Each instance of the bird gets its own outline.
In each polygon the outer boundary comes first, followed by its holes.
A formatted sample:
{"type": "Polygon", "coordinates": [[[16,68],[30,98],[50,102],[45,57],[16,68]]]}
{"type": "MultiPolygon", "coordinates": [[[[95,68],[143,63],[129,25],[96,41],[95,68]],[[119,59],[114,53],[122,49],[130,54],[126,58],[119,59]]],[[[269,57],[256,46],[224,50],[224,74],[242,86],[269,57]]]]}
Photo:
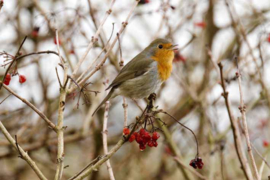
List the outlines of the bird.
{"type": "Polygon", "coordinates": [[[141,99],[146,97],[157,90],[163,82],[164,82],[170,77],[172,70],[172,65],[174,57],[174,51],[178,49],[176,44],[172,44],[168,39],[158,38],[151,42],[142,52],[137,55],[123,67],[119,73],[109,86],[105,89],[110,91],[104,99],[99,105],[93,113],[92,116],[98,111],[105,102],[119,95],[133,99],[141,99]]]}

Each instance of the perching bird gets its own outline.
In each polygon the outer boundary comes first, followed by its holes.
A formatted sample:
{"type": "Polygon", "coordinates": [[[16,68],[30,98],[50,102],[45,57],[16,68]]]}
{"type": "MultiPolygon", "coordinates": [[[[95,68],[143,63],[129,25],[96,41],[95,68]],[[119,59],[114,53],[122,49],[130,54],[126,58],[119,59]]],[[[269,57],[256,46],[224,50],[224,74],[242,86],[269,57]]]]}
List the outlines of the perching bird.
{"type": "Polygon", "coordinates": [[[122,68],[117,76],[109,86],[106,90],[111,89],[107,96],[104,99],[97,108],[92,115],[93,116],[106,101],[120,95],[130,98],[139,99],[146,97],[157,90],[163,82],[167,80],[170,77],[172,69],[172,64],[174,57],[174,52],[177,48],[176,45],[172,45],[172,43],[165,39],[156,39],[147,47],[122,68]]]}

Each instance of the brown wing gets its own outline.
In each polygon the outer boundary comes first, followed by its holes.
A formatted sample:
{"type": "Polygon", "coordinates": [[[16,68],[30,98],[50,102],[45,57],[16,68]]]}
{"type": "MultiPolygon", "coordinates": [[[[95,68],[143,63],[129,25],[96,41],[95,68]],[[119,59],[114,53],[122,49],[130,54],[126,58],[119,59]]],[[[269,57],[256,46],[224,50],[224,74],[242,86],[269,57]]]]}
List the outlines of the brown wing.
{"type": "Polygon", "coordinates": [[[139,58],[137,57],[135,57],[135,58],[125,65],[117,76],[109,86],[106,90],[111,88],[112,87],[116,87],[120,85],[122,83],[128,80],[135,78],[144,74],[150,70],[153,65],[153,64],[155,61],[150,58],[137,59],[139,58]]]}

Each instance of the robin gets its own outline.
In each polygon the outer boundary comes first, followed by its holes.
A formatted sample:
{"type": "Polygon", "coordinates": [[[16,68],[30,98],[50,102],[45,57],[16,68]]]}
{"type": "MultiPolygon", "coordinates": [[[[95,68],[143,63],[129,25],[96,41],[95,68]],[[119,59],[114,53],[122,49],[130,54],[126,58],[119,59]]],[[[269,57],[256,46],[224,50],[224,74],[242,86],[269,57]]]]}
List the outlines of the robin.
{"type": "Polygon", "coordinates": [[[174,45],[169,41],[165,39],[156,39],[147,47],[140,53],[136,56],[128,63],[123,67],[117,76],[109,86],[106,90],[110,89],[110,91],[94,112],[92,115],[93,116],[105,102],[119,95],[130,98],[139,99],[146,97],[157,90],[163,82],[164,82],[170,77],[172,69],[172,64],[174,57],[174,50],[177,50],[177,45],[174,45]]]}

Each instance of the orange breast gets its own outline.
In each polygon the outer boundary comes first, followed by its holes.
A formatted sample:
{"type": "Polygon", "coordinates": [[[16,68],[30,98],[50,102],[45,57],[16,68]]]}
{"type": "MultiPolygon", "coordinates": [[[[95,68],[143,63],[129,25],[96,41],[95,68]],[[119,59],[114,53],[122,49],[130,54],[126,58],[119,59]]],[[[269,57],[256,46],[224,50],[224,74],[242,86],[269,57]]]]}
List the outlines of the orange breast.
{"type": "Polygon", "coordinates": [[[170,77],[172,69],[172,64],[174,56],[174,52],[170,50],[166,51],[163,51],[157,52],[155,56],[152,56],[153,59],[158,62],[158,70],[160,78],[163,81],[165,81],[170,77]]]}

